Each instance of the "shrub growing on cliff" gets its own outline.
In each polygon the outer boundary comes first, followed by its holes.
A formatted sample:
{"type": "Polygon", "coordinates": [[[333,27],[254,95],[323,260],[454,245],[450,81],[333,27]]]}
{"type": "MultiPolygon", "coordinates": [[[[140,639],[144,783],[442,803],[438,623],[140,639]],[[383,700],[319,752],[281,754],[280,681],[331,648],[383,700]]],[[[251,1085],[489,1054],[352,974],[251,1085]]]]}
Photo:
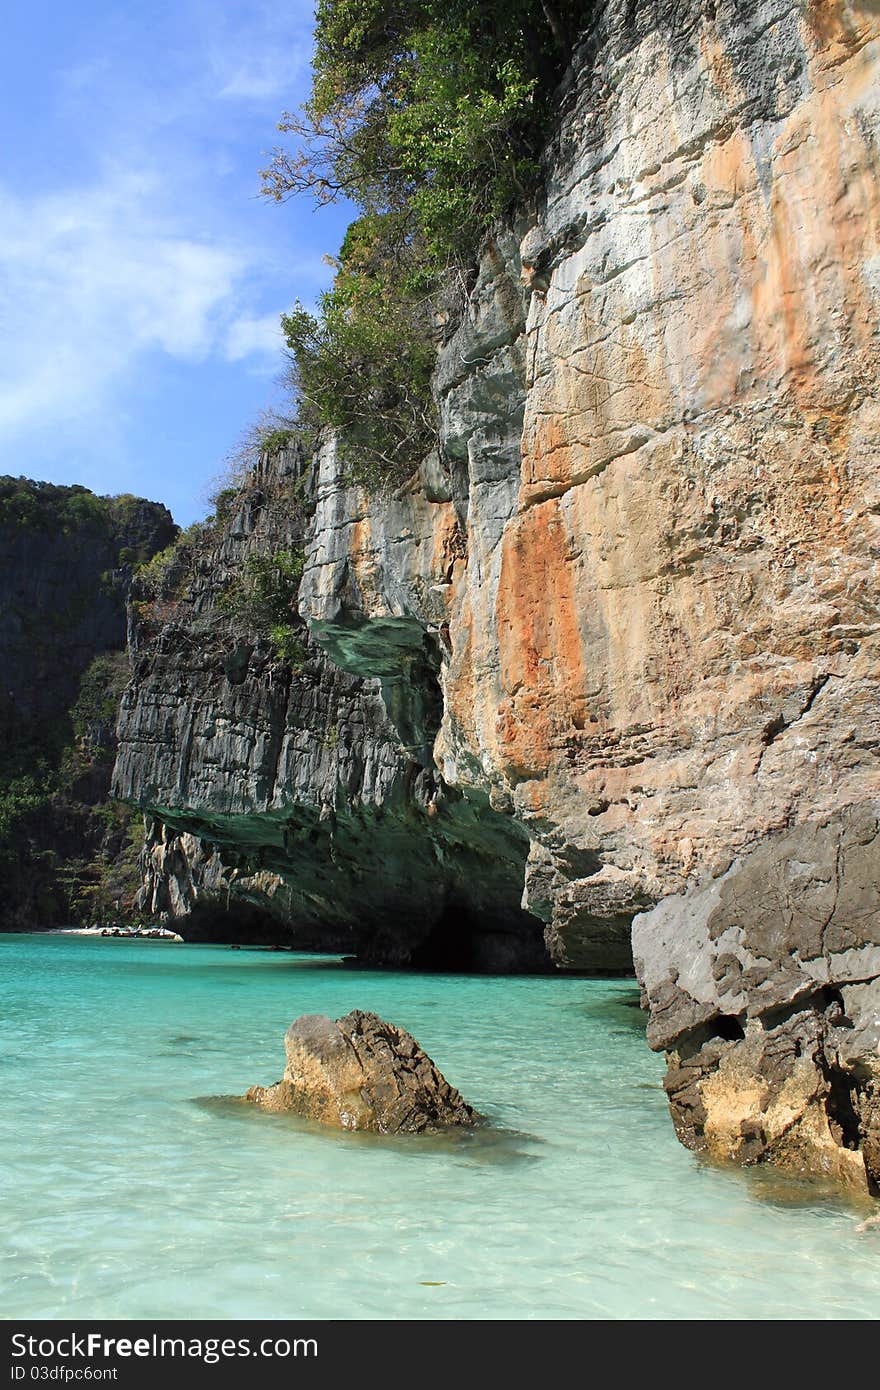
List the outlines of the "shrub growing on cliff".
{"type": "Polygon", "coordinates": [[[247,486],[249,477],[256,472],[262,456],[275,454],[282,449],[295,445],[299,441],[301,433],[298,419],[277,413],[273,408],[261,411],[242,433],[226,457],[223,470],[216,481],[217,489],[233,487],[238,491],[247,486]]]}
{"type": "Polygon", "coordinates": [[[214,520],[225,527],[234,513],[251,498],[258,494],[264,498],[269,491],[276,500],[282,490],[286,493],[290,512],[305,514],[305,456],[313,441],[304,439],[303,422],[269,409],[261,411],[242,433],[226,456],[222,470],[215,478],[208,500],[214,511],[214,520]],[[261,466],[263,459],[273,460],[282,450],[290,450],[297,456],[294,464],[268,481],[261,466]]]}
{"type": "Polygon", "coordinates": [[[282,317],[282,326],[296,363],[295,383],[303,422],[314,430],[326,425],[340,432],[344,451],[355,475],[366,483],[396,477],[428,451],[436,434],[436,418],[429,387],[435,352],[431,329],[430,306],[424,294],[414,294],[407,279],[408,261],[404,236],[400,236],[400,255],[391,257],[388,250],[401,224],[394,214],[365,216],[350,227],[340,253],[334,287],[323,296],[318,318],[297,304],[292,313],[282,317]]]}
{"type": "Polygon", "coordinates": [[[128,677],[128,661],[126,652],[108,652],[95,657],[82,676],[78,696],[71,710],[71,718],[74,734],[81,743],[104,747],[112,742],[120,698],[128,677]]]}
{"type": "Polygon", "coordinates": [[[305,190],[324,203],[346,195],[368,214],[389,211],[404,215],[410,231],[421,231],[421,263],[434,269],[472,257],[476,241],[495,216],[534,184],[537,158],[556,80],[570,55],[571,43],[592,7],[588,0],[369,0],[317,0],[312,96],[300,113],[285,113],[278,128],[298,138],[295,150],[278,149],[262,174],[265,192],[277,200],[305,190]]]}
{"type": "Polygon", "coordinates": [[[211,541],[214,535],[217,518],[211,515],[179,532],[172,544],[153,555],[151,559],[137,568],[132,593],[135,600],[148,603],[162,595],[168,599],[189,575],[193,557],[211,541]]]}
{"type": "Polygon", "coordinates": [[[261,437],[261,450],[270,455],[275,454],[281,450],[287,448],[296,441],[297,435],[296,429],[292,427],[276,427],[261,437]]]}
{"type": "Polygon", "coordinates": [[[429,299],[450,270],[472,264],[480,237],[496,217],[536,185],[539,152],[554,86],[591,4],[584,0],[376,0],[318,0],[313,92],[301,113],[285,113],[279,128],[296,139],[295,149],[278,149],[263,174],[263,192],[278,201],[304,191],[325,203],[347,196],[362,209],[362,217],[350,228],[338,260],[336,281],[313,318],[299,305],[283,320],[304,418],[343,431],[354,472],[370,481],[409,470],[429,446],[436,429],[428,386],[434,349],[429,299]]]}
{"type": "Polygon", "coordinates": [[[178,543],[176,542],[162,550],[158,552],[148,561],[139,567],[136,573],[137,583],[137,593],[143,596],[152,597],[158,593],[171,569],[178,552],[178,543]]]}
{"type": "Polygon", "coordinates": [[[305,655],[302,625],[297,615],[296,605],[304,564],[304,553],[300,551],[279,551],[268,554],[251,554],[247,559],[240,574],[230,582],[219,601],[219,608],[250,634],[268,639],[278,659],[294,667],[299,666],[305,655]]]}

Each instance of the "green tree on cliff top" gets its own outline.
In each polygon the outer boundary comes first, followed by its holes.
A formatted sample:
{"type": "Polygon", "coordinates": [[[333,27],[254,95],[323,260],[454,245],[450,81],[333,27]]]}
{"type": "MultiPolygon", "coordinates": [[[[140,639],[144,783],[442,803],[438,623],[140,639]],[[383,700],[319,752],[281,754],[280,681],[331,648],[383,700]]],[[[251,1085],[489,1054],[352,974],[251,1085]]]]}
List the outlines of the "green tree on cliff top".
{"type": "Polygon", "coordinates": [[[278,201],[304,191],[324,203],[346,196],[362,209],[339,252],[335,285],[324,297],[317,320],[299,305],[282,321],[293,357],[302,421],[339,429],[361,477],[393,477],[413,465],[430,445],[436,428],[428,388],[435,347],[431,299],[446,276],[472,266],[481,237],[494,220],[536,185],[540,145],[550,112],[553,90],[590,6],[583,0],[493,0],[479,4],[450,0],[318,0],[312,95],[301,113],[284,113],[279,129],[295,138],[294,148],[279,148],[262,174],[264,193],[278,201]]]}

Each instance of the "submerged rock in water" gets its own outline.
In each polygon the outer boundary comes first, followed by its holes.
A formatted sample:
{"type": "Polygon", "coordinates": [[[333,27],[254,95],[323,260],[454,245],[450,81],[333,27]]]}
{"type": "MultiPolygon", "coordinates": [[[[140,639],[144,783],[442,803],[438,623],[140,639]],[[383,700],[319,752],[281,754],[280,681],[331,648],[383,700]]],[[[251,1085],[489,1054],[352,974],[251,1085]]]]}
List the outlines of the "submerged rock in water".
{"type": "Polygon", "coordinates": [[[286,1035],[287,1064],[283,1078],[272,1087],[253,1086],[245,1098],[268,1109],[293,1112],[322,1123],[352,1130],[370,1130],[384,1134],[429,1132],[453,1126],[472,1126],[479,1118],[410,1034],[371,1012],[355,1010],[335,1022],[322,1015],[303,1015],[292,1024],[286,1035]]]}

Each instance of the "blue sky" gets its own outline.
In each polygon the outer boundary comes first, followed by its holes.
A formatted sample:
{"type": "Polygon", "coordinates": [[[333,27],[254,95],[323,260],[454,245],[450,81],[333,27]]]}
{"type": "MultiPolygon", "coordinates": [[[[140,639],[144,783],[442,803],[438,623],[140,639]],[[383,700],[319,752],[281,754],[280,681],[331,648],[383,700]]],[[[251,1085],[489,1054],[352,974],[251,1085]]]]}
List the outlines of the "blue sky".
{"type": "Polygon", "coordinates": [[[0,472],[85,485],[100,493],[130,491],[166,502],[184,526],[208,510],[207,498],[230,450],[259,411],[277,401],[282,352],[278,315],[297,298],[311,304],[333,274],[321,258],[337,250],[350,212],[341,207],[316,211],[304,200],[277,206],[257,196],[267,152],[282,139],[275,127],[282,110],[295,108],[308,93],[313,3],[301,0],[5,0],[0,79],[0,472]]]}

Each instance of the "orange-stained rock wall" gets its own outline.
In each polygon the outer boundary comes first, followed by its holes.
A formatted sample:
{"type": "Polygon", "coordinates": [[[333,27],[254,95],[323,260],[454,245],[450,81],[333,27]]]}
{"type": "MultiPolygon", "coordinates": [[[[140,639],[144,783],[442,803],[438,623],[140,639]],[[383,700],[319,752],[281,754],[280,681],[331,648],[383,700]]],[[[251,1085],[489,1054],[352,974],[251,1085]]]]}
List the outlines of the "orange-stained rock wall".
{"type": "Polygon", "coordinates": [[[625,940],[632,913],[730,866],[733,858],[794,821],[878,796],[876,650],[880,510],[878,332],[880,317],[880,173],[876,146],[880,100],[880,13],[873,4],[669,3],[600,7],[565,94],[542,207],[487,250],[465,322],[443,349],[436,383],[443,421],[442,449],[417,485],[379,503],[341,492],[331,456],[325,461],[302,609],[331,650],[351,630],[378,617],[414,615],[441,641],[444,714],[434,757],[448,784],[482,786],[528,828],[533,841],[524,901],[547,922],[550,945],[561,964],[602,965],[611,939],[625,940]]]}

